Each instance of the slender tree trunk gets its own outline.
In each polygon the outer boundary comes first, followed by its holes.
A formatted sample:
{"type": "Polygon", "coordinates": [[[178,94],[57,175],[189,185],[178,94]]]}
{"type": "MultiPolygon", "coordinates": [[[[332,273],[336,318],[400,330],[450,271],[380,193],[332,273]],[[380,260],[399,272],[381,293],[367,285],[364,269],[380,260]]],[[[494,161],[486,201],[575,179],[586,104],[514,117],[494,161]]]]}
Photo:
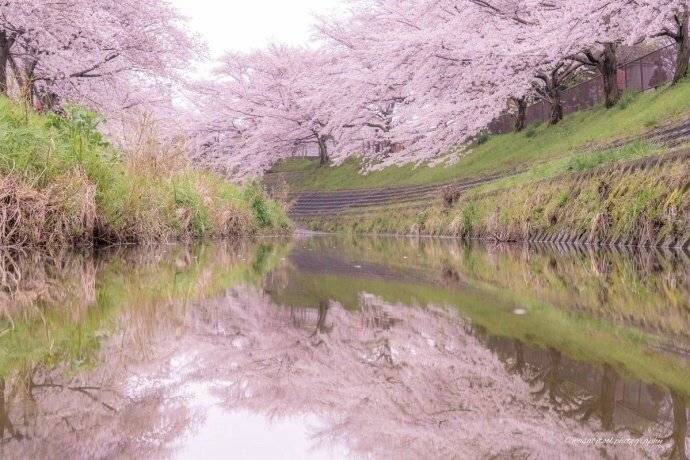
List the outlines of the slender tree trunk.
{"type": "Polygon", "coordinates": [[[317,139],[319,150],[319,161],[321,166],[327,165],[329,163],[329,159],[327,147],[327,140],[322,137],[318,137],[318,141],[317,139]]]}
{"type": "Polygon", "coordinates": [[[562,62],[555,66],[552,70],[547,73],[540,73],[535,76],[541,83],[533,82],[533,88],[542,101],[550,105],[549,124],[554,125],[560,122],[563,118],[562,90],[564,89],[563,81],[567,80],[578,67],[581,64],[573,65],[566,65],[562,62]]]}
{"type": "Polygon", "coordinates": [[[317,326],[315,333],[323,333],[327,332],[326,323],[327,315],[329,307],[329,300],[320,300],[318,306],[317,326]]]}
{"type": "Polygon", "coordinates": [[[563,119],[563,107],[561,99],[561,91],[557,82],[550,90],[551,96],[551,109],[549,122],[552,126],[558,123],[563,119]]]}
{"type": "Polygon", "coordinates": [[[686,11],[677,16],[679,24],[678,34],[675,38],[677,45],[677,53],[676,66],[672,84],[676,83],[687,76],[690,59],[690,40],[688,26],[690,14],[690,11],[686,11]]]}
{"type": "Polygon", "coordinates": [[[668,458],[682,460],[687,459],[687,456],[685,444],[688,426],[687,411],[687,402],[686,398],[676,391],[671,391],[671,393],[673,404],[673,413],[674,419],[672,439],[673,443],[671,454],[668,458]]]}
{"type": "Polygon", "coordinates": [[[615,407],[615,389],[618,376],[613,368],[608,364],[604,364],[603,373],[601,385],[600,398],[602,428],[607,431],[613,430],[613,423],[615,407]]]}
{"type": "Polygon", "coordinates": [[[604,45],[604,50],[600,60],[597,66],[602,75],[605,95],[605,104],[606,108],[610,108],[616,105],[616,104],[620,98],[620,91],[617,82],[617,58],[616,51],[617,45],[612,43],[608,43],[604,45]]]}
{"type": "Polygon", "coordinates": [[[8,90],[8,75],[7,71],[8,67],[8,63],[10,55],[10,42],[7,37],[6,32],[0,30],[0,94],[6,95],[8,90]]]}
{"type": "Polygon", "coordinates": [[[525,128],[526,115],[527,109],[527,103],[525,97],[521,98],[515,98],[513,99],[516,104],[516,109],[517,111],[514,117],[515,118],[514,129],[515,133],[520,132],[525,128]]]}

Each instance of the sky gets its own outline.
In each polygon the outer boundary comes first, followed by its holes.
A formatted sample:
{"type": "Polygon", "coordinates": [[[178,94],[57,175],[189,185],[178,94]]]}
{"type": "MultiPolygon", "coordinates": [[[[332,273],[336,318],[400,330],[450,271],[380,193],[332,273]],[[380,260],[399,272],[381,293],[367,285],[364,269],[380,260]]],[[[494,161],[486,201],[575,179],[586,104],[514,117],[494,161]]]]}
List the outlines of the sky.
{"type": "Polygon", "coordinates": [[[247,51],[263,47],[272,42],[277,42],[295,45],[306,44],[310,41],[311,29],[314,14],[329,14],[343,8],[342,0],[170,0],[189,20],[190,27],[201,35],[208,42],[211,55],[216,58],[224,51],[247,51]]]}

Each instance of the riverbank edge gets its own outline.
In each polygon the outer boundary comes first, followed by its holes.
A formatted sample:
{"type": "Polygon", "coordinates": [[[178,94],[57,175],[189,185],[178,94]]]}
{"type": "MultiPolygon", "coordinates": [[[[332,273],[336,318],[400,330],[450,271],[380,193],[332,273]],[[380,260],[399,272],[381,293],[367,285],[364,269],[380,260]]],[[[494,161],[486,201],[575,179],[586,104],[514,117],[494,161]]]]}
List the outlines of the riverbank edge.
{"type": "Polygon", "coordinates": [[[595,246],[690,248],[690,149],[559,176],[553,178],[489,189],[470,190],[458,196],[455,202],[448,206],[441,195],[429,203],[429,208],[389,211],[383,210],[367,213],[302,219],[300,224],[311,230],[336,232],[454,237],[495,242],[555,243],[595,246]]]}
{"type": "MultiPolygon", "coordinates": [[[[115,216],[109,213],[107,206],[97,201],[98,186],[80,170],[65,175],[40,187],[14,174],[0,174],[0,249],[24,248],[89,247],[102,247],[114,245],[160,243],[266,236],[284,236],[293,232],[293,226],[282,204],[270,198],[259,188],[254,186],[241,188],[225,182],[222,178],[196,172],[193,179],[168,177],[160,184],[154,184],[149,192],[165,197],[165,203],[152,203],[145,199],[141,205],[126,205],[123,212],[115,216]],[[198,195],[198,199],[181,199],[168,182],[187,181],[186,189],[198,195]],[[208,183],[215,183],[219,190],[209,191],[208,183]]],[[[183,177],[190,172],[184,171],[179,174],[183,177]]]]}

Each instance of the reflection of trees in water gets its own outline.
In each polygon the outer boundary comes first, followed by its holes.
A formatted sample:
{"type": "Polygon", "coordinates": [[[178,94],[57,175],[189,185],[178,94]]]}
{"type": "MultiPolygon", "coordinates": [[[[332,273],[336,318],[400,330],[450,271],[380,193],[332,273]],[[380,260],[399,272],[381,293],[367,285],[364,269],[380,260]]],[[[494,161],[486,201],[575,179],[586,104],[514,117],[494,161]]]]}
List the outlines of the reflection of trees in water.
{"type": "MultiPolygon", "coordinates": [[[[511,373],[481,341],[468,332],[469,326],[453,313],[434,308],[416,309],[390,304],[373,295],[361,296],[361,312],[350,312],[324,298],[309,309],[276,307],[268,298],[250,290],[237,290],[220,301],[205,301],[189,309],[168,309],[165,303],[123,315],[130,326],[125,338],[131,340],[145,330],[146,346],[177,346],[176,352],[200,351],[184,370],[170,368],[165,360],[153,361],[164,377],[176,373],[196,381],[224,381],[232,385],[216,389],[230,408],[244,407],[275,416],[306,412],[322,414],[327,424],[320,433],[323,439],[347,439],[354,450],[381,456],[444,457],[521,454],[544,458],[554,451],[573,457],[583,453],[583,448],[566,445],[567,436],[590,436],[596,432],[591,417],[601,417],[603,426],[608,424],[609,393],[602,378],[598,399],[575,399],[572,404],[581,403],[583,427],[535,404],[526,381],[511,373]],[[180,342],[170,340],[173,333],[180,342]]],[[[74,381],[55,374],[40,374],[30,394],[35,402],[32,442],[74,445],[73,452],[108,453],[119,443],[132,449],[153,447],[137,443],[146,435],[163,444],[183,431],[191,416],[186,408],[170,404],[175,387],[157,387],[155,374],[140,394],[121,398],[94,388],[110,388],[127,374],[107,360],[114,381],[89,375],[74,381]],[[97,400],[75,390],[81,386],[97,400]],[[101,401],[113,407],[118,413],[114,415],[101,401]],[[69,424],[56,416],[66,414],[69,424]]],[[[564,359],[555,348],[548,352],[548,369],[533,383],[544,386],[544,399],[562,401],[564,359]]],[[[518,355],[515,372],[531,376],[522,344],[513,343],[518,355]]],[[[183,273],[192,262],[192,257],[180,257],[178,267],[183,273]]],[[[20,414],[15,404],[5,413],[20,414]]],[[[564,270],[561,261],[551,270],[564,270]]],[[[119,352],[128,354],[133,350],[126,346],[119,352]]],[[[564,405],[561,414],[573,407],[564,405]]]]}
{"type": "MultiPolygon", "coordinates": [[[[579,392],[567,393],[562,390],[566,380],[560,376],[559,371],[563,366],[563,360],[560,352],[552,348],[544,351],[532,350],[532,354],[539,356],[546,354],[548,357],[546,365],[532,362],[526,358],[526,347],[520,340],[507,340],[489,341],[490,348],[495,349],[506,357],[511,356],[506,362],[506,367],[509,371],[517,373],[533,384],[538,382],[542,387],[532,393],[539,397],[547,395],[552,408],[569,417],[574,417],[586,423],[594,416],[600,420],[602,430],[609,432],[621,431],[616,426],[614,417],[618,403],[616,395],[621,377],[610,364],[600,364],[600,372],[595,372],[595,365],[585,365],[586,374],[597,374],[597,377],[586,377],[584,382],[597,381],[595,388],[581,388],[579,392]]],[[[649,397],[656,400],[650,405],[657,408],[655,413],[644,412],[639,414],[642,419],[648,420],[644,436],[653,439],[658,439],[669,446],[663,456],[670,459],[687,459],[686,445],[688,437],[688,401],[685,395],[675,390],[670,390],[665,394],[656,395],[654,385],[648,389],[649,397]],[[660,403],[664,400],[669,401],[671,414],[667,416],[660,403]],[[670,430],[671,435],[661,434],[670,430]],[[661,401],[654,397],[661,397],[661,401]]],[[[640,387],[640,395],[642,382],[637,382],[640,387]]],[[[635,410],[632,406],[627,410],[635,410]]]]}
{"type": "Polygon", "coordinates": [[[595,250],[591,248],[549,245],[525,246],[498,245],[492,246],[472,245],[446,240],[425,239],[421,240],[398,238],[369,240],[365,237],[345,243],[335,240],[313,242],[314,248],[337,246],[340,251],[360,262],[401,262],[405,267],[423,266],[437,269],[439,282],[446,286],[462,280],[479,280],[509,290],[516,295],[530,296],[570,311],[577,309],[621,323],[632,324],[687,337],[690,329],[690,276],[690,260],[686,253],[649,250],[631,252],[613,249],[595,250]]]}
{"type": "Polygon", "coordinates": [[[41,317],[41,305],[58,306],[65,305],[77,319],[84,316],[86,308],[76,309],[78,305],[86,305],[95,302],[95,279],[97,266],[94,259],[88,254],[62,251],[50,254],[20,250],[8,250],[0,249],[0,318],[4,318],[12,327],[16,315],[41,317]]]}
{"type": "Polygon", "coordinates": [[[615,394],[616,384],[619,377],[615,370],[608,364],[602,365],[602,375],[600,385],[600,391],[598,395],[589,397],[579,400],[576,404],[576,408],[571,410],[571,414],[577,415],[581,415],[581,420],[586,421],[593,415],[598,415],[601,421],[602,429],[609,431],[614,429],[613,421],[615,406],[615,394]]]}
{"type": "Polygon", "coordinates": [[[685,460],[688,458],[687,453],[688,431],[688,400],[687,396],[675,390],[671,390],[668,410],[669,414],[670,422],[664,421],[648,431],[648,435],[659,439],[665,447],[662,457],[673,460],[685,460]]]}
{"type": "Polygon", "coordinates": [[[593,434],[589,427],[573,423],[552,411],[546,411],[530,396],[530,386],[519,377],[507,371],[498,358],[470,333],[471,328],[453,312],[434,308],[412,308],[389,304],[378,297],[367,294],[360,296],[360,311],[347,311],[335,302],[318,302],[319,308],[304,309],[301,313],[294,309],[275,306],[267,297],[252,291],[239,290],[222,300],[204,302],[194,310],[218,310],[224,313],[203,315],[222,319],[222,331],[236,331],[235,335],[209,336],[216,329],[194,320],[193,335],[180,347],[199,350],[193,373],[199,379],[211,378],[235,383],[217,388],[227,407],[235,410],[242,408],[277,417],[307,413],[320,414],[325,424],[317,434],[317,439],[345,441],[354,451],[377,457],[414,457],[433,458],[526,455],[544,458],[554,451],[570,457],[583,453],[582,446],[570,446],[566,441],[569,436],[582,437],[593,434]],[[204,337],[202,343],[193,337],[204,337]]]}
{"type": "Polygon", "coordinates": [[[332,329],[332,325],[328,326],[326,323],[327,316],[330,305],[329,300],[319,300],[317,310],[318,314],[315,328],[312,337],[320,334],[324,334],[329,333],[332,329]]]}
{"type": "MultiPolygon", "coordinates": [[[[344,441],[355,451],[376,457],[413,457],[434,458],[523,455],[549,459],[555,451],[565,458],[599,453],[593,448],[568,445],[567,437],[590,437],[596,432],[592,426],[572,423],[534,401],[528,384],[520,377],[510,373],[496,355],[472,334],[476,332],[453,312],[432,308],[411,308],[389,304],[372,295],[361,296],[361,312],[347,311],[334,302],[320,301],[317,308],[299,309],[279,307],[254,290],[239,289],[220,300],[202,301],[173,322],[178,327],[158,330],[158,339],[149,345],[164,347],[152,356],[155,371],[139,382],[140,390],[132,394],[116,384],[133,371],[111,361],[91,375],[66,380],[58,373],[37,372],[28,379],[33,408],[34,427],[24,442],[10,441],[11,453],[33,454],[46,452],[40,446],[68,445],[78,456],[101,456],[118,453],[159,452],[152,444],[163,446],[181,434],[195,417],[194,411],[179,402],[180,386],[223,381],[214,391],[229,409],[246,408],[274,417],[308,413],[319,414],[324,422],[316,439],[344,441]],[[182,369],[167,364],[194,351],[182,369]]],[[[546,391],[557,392],[563,361],[555,350],[549,353],[551,374],[543,373],[542,378],[556,382],[554,386],[545,382],[546,391]]],[[[154,314],[130,318],[133,327],[150,328],[141,322],[160,320],[154,314]]],[[[516,341],[509,344],[522,355],[520,367],[530,369],[523,346],[516,341]]],[[[609,391],[602,384],[600,407],[607,407],[609,391]]],[[[616,447],[609,452],[632,455],[639,451],[616,447]]],[[[126,345],[111,356],[131,354],[126,345]]],[[[28,408],[23,414],[13,409],[15,420],[31,412],[28,408]]]]}
{"type": "Polygon", "coordinates": [[[528,379],[531,384],[541,383],[541,388],[532,392],[537,398],[547,394],[550,402],[555,408],[559,408],[564,405],[571,403],[572,399],[561,387],[563,380],[560,375],[561,352],[553,348],[548,348],[549,364],[539,371],[533,376],[528,379]]]}
{"type": "MultiPolygon", "coordinates": [[[[4,349],[0,354],[0,458],[97,458],[113,456],[134,456],[154,450],[179,435],[195,414],[163,390],[130,395],[122,382],[129,377],[127,366],[143,356],[149,356],[153,337],[163,331],[175,334],[186,319],[191,301],[222,292],[241,279],[251,283],[260,275],[251,270],[251,248],[243,244],[220,243],[209,246],[169,246],[139,250],[116,249],[94,258],[91,254],[73,253],[48,254],[22,253],[3,259],[4,275],[0,266],[0,316],[0,347],[4,349]]],[[[272,252],[264,247],[260,255],[262,269],[270,269],[272,252]]]]}
{"type": "Polygon", "coordinates": [[[547,395],[552,408],[564,414],[571,416],[578,416],[581,421],[587,421],[595,414],[599,416],[603,430],[610,431],[614,430],[613,421],[613,416],[615,408],[615,392],[618,375],[610,365],[606,364],[602,365],[601,379],[599,385],[599,394],[591,396],[582,396],[572,389],[565,389],[568,383],[561,375],[562,355],[560,351],[552,347],[547,350],[549,363],[527,379],[532,384],[541,384],[541,388],[532,392],[537,398],[547,395]]]}
{"type": "Polygon", "coordinates": [[[138,457],[155,451],[160,455],[166,444],[179,437],[195,415],[171,395],[157,390],[147,393],[145,397],[124,394],[122,386],[125,370],[117,362],[108,362],[96,371],[84,373],[76,377],[70,377],[67,371],[49,371],[36,367],[15,376],[9,381],[0,377],[0,458],[91,458],[138,457]]]}
{"type": "Polygon", "coordinates": [[[524,352],[524,346],[522,342],[517,339],[513,339],[513,344],[515,351],[515,359],[513,364],[508,366],[508,369],[512,372],[514,372],[521,376],[524,376],[527,370],[526,362],[524,352]]]}

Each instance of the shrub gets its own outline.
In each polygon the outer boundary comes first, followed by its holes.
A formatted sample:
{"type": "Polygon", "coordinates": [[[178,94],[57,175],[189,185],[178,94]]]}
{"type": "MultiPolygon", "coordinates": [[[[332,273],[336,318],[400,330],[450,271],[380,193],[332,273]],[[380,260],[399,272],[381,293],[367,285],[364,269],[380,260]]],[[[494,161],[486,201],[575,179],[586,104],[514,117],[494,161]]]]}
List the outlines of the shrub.
{"type": "Polygon", "coordinates": [[[256,181],[246,188],[245,193],[246,199],[250,202],[259,226],[263,228],[271,226],[273,222],[270,208],[268,204],[268,199],[263,188],[256,181]]]}
{"type": "Polygon", "coordinates": [[[457,186],[452,185],[442,188],[442,196],[443,202],[446,208],[451,208],[459,199],[462,194],[462,189],[457,186]]]}

